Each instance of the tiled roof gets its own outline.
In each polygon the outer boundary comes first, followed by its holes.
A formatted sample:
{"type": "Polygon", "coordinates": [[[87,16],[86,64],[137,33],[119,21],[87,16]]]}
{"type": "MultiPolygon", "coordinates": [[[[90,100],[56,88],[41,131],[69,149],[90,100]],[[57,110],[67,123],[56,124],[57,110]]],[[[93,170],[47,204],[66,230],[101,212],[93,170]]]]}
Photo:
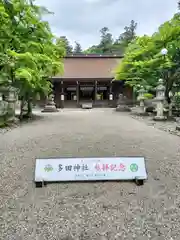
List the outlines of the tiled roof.
{"type": "Polygon", "coordinates": [[[70,78],[80,79],[87,78],[91,79],[96,78],[113,78],[115,74],[114,75],[114,70],[121,61],[123,57],[119,56],[119,57],[114,55],[112,56],[89,55],[82,55],[76,56],[69,56],[65,58],[64,59],[64,72],[63,76],[58,75],[53,78],[71,79],[70,78]]]}

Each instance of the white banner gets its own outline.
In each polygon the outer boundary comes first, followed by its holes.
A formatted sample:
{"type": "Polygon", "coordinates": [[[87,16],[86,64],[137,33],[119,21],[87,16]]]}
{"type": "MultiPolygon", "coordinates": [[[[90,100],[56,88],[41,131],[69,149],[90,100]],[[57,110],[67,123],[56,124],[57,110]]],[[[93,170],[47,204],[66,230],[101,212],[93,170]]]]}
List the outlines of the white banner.
{"type": "Polygon", "coordinates": [[[36,159],[35,176],[35,182],[41,182],[45,181],[49,182],[54,181],[82,181],[87,180],[91,181],[104,180],[129,180],[138,179],[143,180],[147,179],[147,174],[145,166],[145,161],[143,157],[114,157],[100,158],[59,158],[53,159],[55,158],[45,159],[36,159]]]}

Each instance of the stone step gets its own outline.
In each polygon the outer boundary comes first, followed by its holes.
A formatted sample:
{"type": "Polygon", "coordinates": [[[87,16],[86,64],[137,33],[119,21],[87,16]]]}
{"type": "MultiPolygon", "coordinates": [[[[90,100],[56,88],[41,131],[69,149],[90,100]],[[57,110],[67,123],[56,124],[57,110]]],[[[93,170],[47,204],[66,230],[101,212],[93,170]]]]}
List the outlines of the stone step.
{"type": "Polygon", "coordinates": [[[93,105],[92,107],[92,103],[84,103],[81,105],[82,109],[92,109],[93,105]]]}

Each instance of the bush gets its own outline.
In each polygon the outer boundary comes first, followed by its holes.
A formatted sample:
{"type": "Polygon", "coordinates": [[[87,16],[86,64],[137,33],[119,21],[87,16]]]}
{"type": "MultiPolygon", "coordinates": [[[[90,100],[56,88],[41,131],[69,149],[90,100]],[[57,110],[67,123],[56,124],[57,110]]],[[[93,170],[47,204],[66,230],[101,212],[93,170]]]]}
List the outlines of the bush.
{"type": "Polygon", "coordinates": [[[180,95],[178,94],[176,95],[175,95],[174,99],[175,103],[175,107],[179,109],[180,109],[180,95]]]}
{"type": "Polygon", "coordinates": [[[144,95],[145,99],[153,99],[154,97],[154,95],[150,93],[145,93],[144,95]]]}

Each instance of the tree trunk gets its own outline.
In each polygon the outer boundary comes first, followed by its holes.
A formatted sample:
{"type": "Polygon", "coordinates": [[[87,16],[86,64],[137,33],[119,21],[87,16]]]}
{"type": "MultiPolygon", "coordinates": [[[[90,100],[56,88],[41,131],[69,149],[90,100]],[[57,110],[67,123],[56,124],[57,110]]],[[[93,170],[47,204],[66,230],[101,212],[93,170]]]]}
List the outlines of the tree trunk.
{"type": "Polygon", "coordinates": [[[31,118],[32,116],[32,100],[30,99],[28,99],[27,104],[28,102],[28,105],[27,108],[28,106],[27,117],[31,118]]]}
{"type": "Polygon", "coordinates": [[[168,117],[171,119],[172,117],[172,101],[169,105],[168,117]]]}
{"type": "Polygon", "coordinates": [[[23,98],[20,103],[20,112],[19,119],[22,120],[23,118],[23,109],[24,111],[25,100],[23,98]]]}

